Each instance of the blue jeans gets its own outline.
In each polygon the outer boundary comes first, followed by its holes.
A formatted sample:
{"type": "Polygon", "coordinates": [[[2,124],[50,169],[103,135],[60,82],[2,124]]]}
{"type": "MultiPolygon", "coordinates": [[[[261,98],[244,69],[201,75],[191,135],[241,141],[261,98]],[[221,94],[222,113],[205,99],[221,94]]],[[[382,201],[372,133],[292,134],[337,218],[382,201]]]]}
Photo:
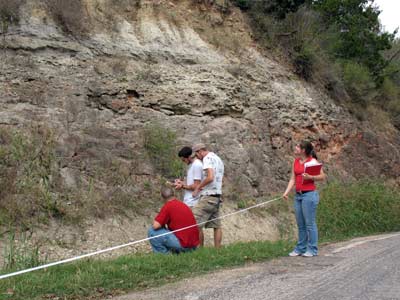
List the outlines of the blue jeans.
{"type": "Polygon", "coordinates": [[[296,194],[294,201],[295,214],[298,228],[298,242],[296,246],[295,251],[299,253],[304,253],[307,251],[315,255],[319,254],[318,253],[318,231],[316,221],[316,212],[319,201],[319,193],[317,191],[313,191],[303,194],[296,194]]]}
{"type": "Polygon", "coordinates": [[[159,237],[156,236],[170,232],[172,232],[164,228],[159,228],[161,229],[156,230],[151,227],[148,232],[148,237],[156,237],[149,240],[152,247],[154,253],[160,253],[164,254],[185,252],[194,250],[196,248],[186,248],[182,247],[177,237],[172,233],[159,237]]]}

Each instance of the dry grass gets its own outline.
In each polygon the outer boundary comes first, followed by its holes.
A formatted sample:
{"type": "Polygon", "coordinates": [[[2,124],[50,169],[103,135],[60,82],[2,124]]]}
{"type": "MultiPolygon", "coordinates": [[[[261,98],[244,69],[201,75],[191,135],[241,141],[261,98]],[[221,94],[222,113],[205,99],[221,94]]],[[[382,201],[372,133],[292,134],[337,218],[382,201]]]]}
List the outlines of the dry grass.
{"type": "Polygon", "coordinates": [[[24,0],[0,0],[0,16],[2,21],[6,19],[11,23],[13,23],[13,21],[18,21],[19,17],[19,10],[21,6],[24,2],[24,0]]]}
{"type": "Polygon", "coordinates": [[[88,14],[87,9],[83,0],[44,0],[47,8],[54,20],[61,28],[65,33],[75,36],[86,37],[89,31],[89,18],[88,14]]]}
{"type": "Polygon", "coordinates": [[[53,133],[45,127],[39,126],[33,126],[28,134],[4,129],[0,131],[0,184],[2,187],[0,197],[0,225],[16,225],[29,226],[31,222],[45,219],[49,216],[58,216],[62,215],[62,211],[57,204],[57,200],[51,192],[52,186],[54,181],[57,176],[54,170],[55,157],[53,152],[55,139],[53,133]]]}
{"type": "Polygon", "coordinates": [[[393,131],[393,126],[390,115],[389,113],[373,105],[369,105],[366,110],[367,117],[374,126],[383,131],[389,132],[393,131]]]}
{"type": "Polygon", "coordinates": [[[60,167],[67,162],[60,157],[56,150],[57,139],[54,132],[44,126],[34,125],[31,129],[25,128],[18,130],[4,128],[0,130],[0,195],[0,227],[12,228],[16,227],[27,228],[40,224],[47,224],[52,220],[60,220],[65,224],[81,226],[83,220],[89,218],[103,218],[114,215],[124,215],[130,217],[152,211],[157,204],[161,179],[148,176],[135,176],[132,171],[138,169],[135,159],[128,163],[113,157],[106,157],[99,161],[91,159],[83,159],[68,167],[75,169],[76,186],[68,186],[61,175],[60,167]]]}
{"type": "Polygon", "coordinates": [[[252,43],[252,39],[248,33],[249,31],[247,24],[243,18],[242,14],[238,13],[228,1],[207,1],[200,0],[198,1],[191,1],[189,5],[180,7],[184,13],[182,14],[186,20],[190,20],[191,26],[200,36],[203,40],[211,44],[219,51],[239,56],[243,54],[248,46],[252,43]],[[186,16],[189,12],[190,16],[186,16]]]}
{"type": "Polygon", "coordinates": [[[15,24],[19,22],[19,10],[21,6],[24,2],[26,0],[0,0],[0,34],[5,34],[8,30],[10,25],[15,24]]]}

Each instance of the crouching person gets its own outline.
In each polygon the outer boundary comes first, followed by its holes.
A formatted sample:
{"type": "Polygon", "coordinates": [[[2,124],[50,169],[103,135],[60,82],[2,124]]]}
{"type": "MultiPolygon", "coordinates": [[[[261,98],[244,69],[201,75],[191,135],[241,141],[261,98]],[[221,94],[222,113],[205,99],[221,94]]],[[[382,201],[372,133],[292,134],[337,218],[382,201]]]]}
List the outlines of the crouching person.
{"type": "Polygon", "coordinates": [[[193,214],[190,208],[185,204],[175,198],[173,190],[168,187],[162,187],[161,192],[161,196],[165,203],[156,217],[151,228],[150,228],[147,236],[153,238],[149,240],[153,250],[153,252],[166,254],[169,253],[177,253],[195,250],[199,244],[199,231],[193,214]],[[191,226],[192,227],[173,233],[169,232],[184,228],[191,226]]]}

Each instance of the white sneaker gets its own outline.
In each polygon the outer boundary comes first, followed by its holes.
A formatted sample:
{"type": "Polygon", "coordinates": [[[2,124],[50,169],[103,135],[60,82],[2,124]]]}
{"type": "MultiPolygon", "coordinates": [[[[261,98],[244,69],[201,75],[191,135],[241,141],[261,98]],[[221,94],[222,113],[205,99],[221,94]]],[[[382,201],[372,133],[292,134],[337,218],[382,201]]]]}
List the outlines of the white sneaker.
{"type": "Polygon", "coordinates": [[[297,251],[294,250],[288,254],[290,255],[288,256],[292,257],[301,256],[302,254],[297,252],[297,251]]]}
{"type": "Polygon", "coordinates": [[[317,256],[317,254],[314,254],[308,251],[302,254],[303,257],[310,257],[317,256]]]}

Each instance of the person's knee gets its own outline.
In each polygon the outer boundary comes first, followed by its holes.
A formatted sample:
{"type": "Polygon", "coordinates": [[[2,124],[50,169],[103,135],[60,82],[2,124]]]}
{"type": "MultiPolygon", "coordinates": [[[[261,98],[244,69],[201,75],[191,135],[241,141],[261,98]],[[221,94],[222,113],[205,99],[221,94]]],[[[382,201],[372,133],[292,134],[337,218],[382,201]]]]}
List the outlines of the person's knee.
{"type": "Polygon", "coordinates": [[[152,237],[156,235],[156,232],[151,226],[148,231],[148,237],[152,237]]]}
{"type": "Polygon", "coordinates": [[[311,222],[307,222],[305,225],[306,228],[308,229],[312,229],[316,227],[316,222],[310,221],[311,222]]]}

